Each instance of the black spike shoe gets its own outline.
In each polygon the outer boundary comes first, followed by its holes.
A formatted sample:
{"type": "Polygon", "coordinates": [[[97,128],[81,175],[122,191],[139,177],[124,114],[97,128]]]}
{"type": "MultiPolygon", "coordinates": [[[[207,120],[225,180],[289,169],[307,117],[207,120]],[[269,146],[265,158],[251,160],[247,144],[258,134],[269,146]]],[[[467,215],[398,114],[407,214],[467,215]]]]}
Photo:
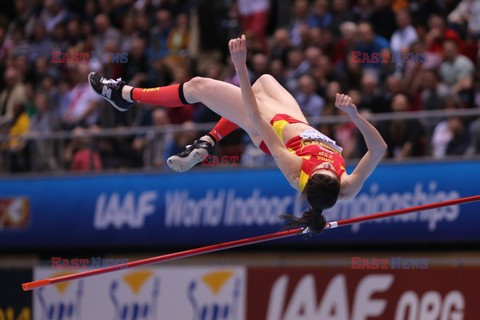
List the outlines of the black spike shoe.
{"type": "Polygon", "coordinates": [[[179,172],[185,172],[189,170],[198,163],[202,162],[212,151],[213,147],[211,143],[203,140],[195,140],[193,144],[187,146],[185,150],[177,154],[172,156],[167,159],[167,165],[173,170],[179,172]]]}

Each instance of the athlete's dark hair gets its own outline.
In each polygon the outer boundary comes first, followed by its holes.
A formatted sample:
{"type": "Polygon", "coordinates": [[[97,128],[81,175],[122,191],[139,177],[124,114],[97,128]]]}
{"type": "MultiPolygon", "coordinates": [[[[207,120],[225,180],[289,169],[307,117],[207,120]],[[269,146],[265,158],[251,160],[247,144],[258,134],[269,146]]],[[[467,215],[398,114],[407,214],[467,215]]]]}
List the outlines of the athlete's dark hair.
{"type": "Polygon", "coordinates": [[[326,220],[322,213],[324,209],[327,209],[333,207],[337,201],[340,189],[340,182],[338,177],[334,177],[330,175],[320,174],[314,174],[309,179],[302,194],[307,200],[310,205],[310,209],[304,212],[301,218],[299,218],[289,214],[284,214],[280,216],[285,222],[284,229],[290,229],[302,227],[303,231],[308,227],[310,232],[321,233],[324,229],[326,225],[326,220]]]}

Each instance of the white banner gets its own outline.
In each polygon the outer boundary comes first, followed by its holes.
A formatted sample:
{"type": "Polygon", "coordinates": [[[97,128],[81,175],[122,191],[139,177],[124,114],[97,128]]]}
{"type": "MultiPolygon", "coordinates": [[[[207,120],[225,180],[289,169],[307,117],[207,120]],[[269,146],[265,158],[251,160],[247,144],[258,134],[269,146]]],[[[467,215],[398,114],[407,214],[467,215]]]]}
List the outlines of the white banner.
{"type": "MultiPolygon", "coordinates": [[[[241,267],[173,267],[128,269],[84,279],[61,283],[38,289],[34,291],[33,320],[84,320],[100,319],[125,320],[187,319],[198,320],[240,320],[245,319],[245,310],[246,270],[241,267]]],[[[49,267],[37,267],[34,271],[34,279],[40,279],[68,273],[53,270],[49,267]]]]}

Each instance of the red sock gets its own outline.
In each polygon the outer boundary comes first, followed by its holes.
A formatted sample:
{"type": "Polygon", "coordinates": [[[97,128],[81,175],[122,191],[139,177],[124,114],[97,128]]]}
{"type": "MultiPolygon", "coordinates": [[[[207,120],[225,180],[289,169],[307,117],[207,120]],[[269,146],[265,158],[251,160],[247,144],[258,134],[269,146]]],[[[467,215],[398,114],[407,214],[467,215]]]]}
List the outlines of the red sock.
{"type": "Polygon", "coordinates": [[[238,128],[238,125],[222,117],[212,130],[209,133],[210,136],[214,138],[215,142],[217,142],[229,134],[233,131],[238,128]]]}
{"type": "Polygon", "coordinates": [[[131,95],[133,101],[159,106],[168,107],[178,107],[189,104],[185,99],[183,92],[183,82],[182,84],[178,84],[161,87],[149,88],[133,88],[131,95]]]}

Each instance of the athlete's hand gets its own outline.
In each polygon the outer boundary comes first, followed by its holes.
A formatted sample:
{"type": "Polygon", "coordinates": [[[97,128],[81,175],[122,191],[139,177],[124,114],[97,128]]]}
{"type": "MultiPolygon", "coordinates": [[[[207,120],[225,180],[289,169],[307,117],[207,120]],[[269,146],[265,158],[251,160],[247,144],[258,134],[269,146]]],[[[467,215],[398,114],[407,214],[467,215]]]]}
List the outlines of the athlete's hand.
{"type": "Polygon", "coordinates": [[[353,104],[352,99],[350,96],[342,94],[337,93],[336,96],[335,106],[349,115],[351,115],[357,113],[357,107],[353,104]]]}
{"type": "Polygon", "coordinates": [[[231,56],[232,61],[236,69],[246,64],[246,39],[245,35],[242,35],[241,38],[231,39],[229,42],[229,48],[231,56]]]}

